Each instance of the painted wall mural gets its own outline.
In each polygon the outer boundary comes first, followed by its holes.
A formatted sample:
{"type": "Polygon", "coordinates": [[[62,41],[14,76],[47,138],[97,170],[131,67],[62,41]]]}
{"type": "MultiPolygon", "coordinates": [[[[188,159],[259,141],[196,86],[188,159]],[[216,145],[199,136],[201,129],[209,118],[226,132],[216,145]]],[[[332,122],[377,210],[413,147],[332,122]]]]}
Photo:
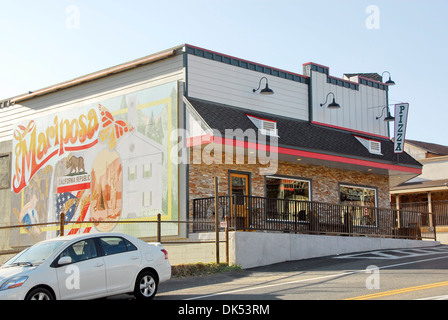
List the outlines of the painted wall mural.
{"type": "MultiPolygon", "coordinates": [[[[12,203],[11,225],[24,225],[14,230],[10,237],[10,246],[24,246],[40,240],[58,235],[58,227],[51,223],[59,220],[60,214],[64,211],[67,221],[83,221],[88,223],[67,225],[65,234],[107,231],[117,231],[126,232],[139,237],[156,235],[155,224],[121,224],[120,221],[153,221],[159,212],[165,220],[178,220],[178,165],[171,161],[172,143],[170,139],[172,131],[177,129],[178,119],[178,82],[170,83],[106,99],[96,103],[79,105],[68,111],[18,124],[14,130],[11,175],[12,203]]],[[[165,231],[165,234],[177,235],[177,226],[165,231]]]]}

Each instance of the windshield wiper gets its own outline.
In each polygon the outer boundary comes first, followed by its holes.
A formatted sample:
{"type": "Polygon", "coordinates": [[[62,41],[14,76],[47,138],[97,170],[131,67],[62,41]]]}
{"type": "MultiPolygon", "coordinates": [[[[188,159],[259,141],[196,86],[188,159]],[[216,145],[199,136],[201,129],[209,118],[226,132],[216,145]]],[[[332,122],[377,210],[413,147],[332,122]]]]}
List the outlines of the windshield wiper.
{"type": "Polygon", "coordinates": [[[12,263],[8,265],[5,266],[31,266],[29,267],[33,266],[33,263],[29,262],[14,262],[16,263],[12,263]]]}

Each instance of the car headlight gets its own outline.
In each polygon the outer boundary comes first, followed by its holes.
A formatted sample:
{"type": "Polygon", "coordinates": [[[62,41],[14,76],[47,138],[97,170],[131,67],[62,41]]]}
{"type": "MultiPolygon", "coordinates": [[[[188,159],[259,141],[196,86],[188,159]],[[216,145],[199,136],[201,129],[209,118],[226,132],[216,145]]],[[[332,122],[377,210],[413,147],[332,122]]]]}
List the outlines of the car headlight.
{"type": "Polygon", "coordinates": [[[8,279],[4,282],[3,283],[0,288],[0,291],[15,288],[20,287],[28,278],[28,276],[19,276],[12,278],[8,279]]]}

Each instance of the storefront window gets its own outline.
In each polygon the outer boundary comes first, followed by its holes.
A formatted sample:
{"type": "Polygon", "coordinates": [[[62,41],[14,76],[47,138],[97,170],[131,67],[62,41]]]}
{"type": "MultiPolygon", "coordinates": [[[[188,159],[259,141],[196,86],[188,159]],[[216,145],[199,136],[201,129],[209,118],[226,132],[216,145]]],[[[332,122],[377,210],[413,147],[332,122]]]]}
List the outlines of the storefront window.
{"type": "Polygon", "coordinates": [[[376,211],[375,209],[377,201],[376,200],[376,189],[365,187],[352,186],[344,185],[340,185],[340,201],[342,205],[347,205],[352,215],[354,225],[376,225],[376,211]]]}
{"type": "Polygon", "coordinates": [[[309,205],[308,201],[310,200],[310,181],[304,180],[283,178],[281,177],[266,177],[266,192],[267,196],[266,207],[269,218],[275,220],[289,221],[293,222],[300,221],[307,221],[307,213],[309,210],[309,205]]]}
{"type": "Polygon", "coordinates": [[[272,198],[294,200],[309,201],[310,195],[309,181],[283,178],[273,177],[267,177],[266,180],[267,197],[272,198]]]}

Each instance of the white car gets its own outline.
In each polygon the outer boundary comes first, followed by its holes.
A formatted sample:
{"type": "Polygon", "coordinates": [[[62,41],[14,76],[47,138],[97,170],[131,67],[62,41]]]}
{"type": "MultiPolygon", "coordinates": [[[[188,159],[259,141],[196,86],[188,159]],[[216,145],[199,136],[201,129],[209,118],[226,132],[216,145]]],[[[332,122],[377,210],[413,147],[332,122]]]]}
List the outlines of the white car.
{"type": "Polygon", "coordinates": [[[160,243],[148,243],[125,234],[117,233],[101,233],[99,234],[85,234],[60,237],[40,242],[18,254],[0,267],[0,300],[27,300],[92,299],[126,293],[133,293],[137,299],[151,299],[155,296],[159,284],[171,278],[171,268],[166,251],[160,243]]]}

